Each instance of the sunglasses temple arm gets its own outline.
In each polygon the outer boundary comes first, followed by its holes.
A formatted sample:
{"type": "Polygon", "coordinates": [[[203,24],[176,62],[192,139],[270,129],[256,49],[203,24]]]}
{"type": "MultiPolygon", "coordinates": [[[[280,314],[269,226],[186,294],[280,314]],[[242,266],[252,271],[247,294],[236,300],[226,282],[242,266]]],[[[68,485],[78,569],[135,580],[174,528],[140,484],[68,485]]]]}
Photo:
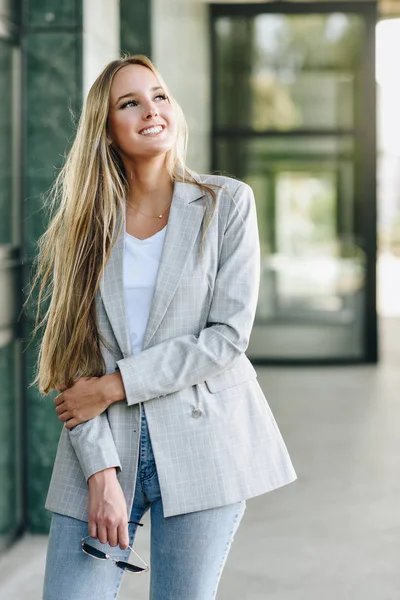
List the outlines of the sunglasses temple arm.
{"type": "Polygon", "coordinates": [[[128,521],[128,523],[143,527],[143,523],[141,523],[133,521],[128,521]]]}
{"type": "Polygon", "coordinates": [[[143,564],[147,567],[148,567],[147,563],[141,558],[131,546],[128,546],[130,549],[143,564]]]}

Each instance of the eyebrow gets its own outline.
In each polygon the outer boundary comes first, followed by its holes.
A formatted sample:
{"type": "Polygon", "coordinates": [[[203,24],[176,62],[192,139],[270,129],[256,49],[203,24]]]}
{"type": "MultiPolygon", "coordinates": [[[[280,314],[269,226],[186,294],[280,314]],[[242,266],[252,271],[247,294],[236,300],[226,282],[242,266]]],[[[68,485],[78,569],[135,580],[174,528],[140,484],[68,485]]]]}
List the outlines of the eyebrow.
{"type": "MultiPolygon", "coordinates": [[[[127,97],[137,96],[140,95],[136,92],[130,92],[128,93],[123,95],[119,97],[115,104],[116,105],[117,105],[119,101],[127,97]]],[[[163,90],[162,86],[155,86],[150,89],[151,92],[159,90],[163,90]]]]}

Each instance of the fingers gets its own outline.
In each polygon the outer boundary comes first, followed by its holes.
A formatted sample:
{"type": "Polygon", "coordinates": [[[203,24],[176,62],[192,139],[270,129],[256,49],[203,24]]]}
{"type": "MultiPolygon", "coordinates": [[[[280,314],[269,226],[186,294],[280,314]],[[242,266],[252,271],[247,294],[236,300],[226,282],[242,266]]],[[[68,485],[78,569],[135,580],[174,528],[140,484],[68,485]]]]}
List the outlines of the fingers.
{"type": "Polygon", "coordinates": [[[64,397],[62,393],[61,393],[53,399],[54,404],[57,406],[58,406],[64,402],[64,397]]]}
{"type": "Polygon", "coordinates": [[[60,403],[55,410],[58,416],[58,420],[61,422],[65,422],[66,428],[70,429],[83,421],[79,419],[76,414],[73,418],[71,411],[69,411],[64,403],[60,403]]]}
{"type": "Polygon", "coordinates": [[[103,524],[97,524],[98,537],[99,541],[103,544],[106,544],[108,540],[108,532],[107,527],[103,524]]]}
{"type": "Polygon", "coordinates": [[[66,403],[61,404],[55,409],[58,416],[58,420],[61,422],[65,422],[65,426],[70,429],[81,423],[85,422],[85,419],[75,412],[66,408],[66,403]]]}
{"type": "Polygon", "coordinates": [[[61,384],[61,385],[55,387],[54,389],[58,390],[59,391],[64,391],[68,388],[67,387],[65,384],[61,384]]]}
{"type": "Polygon", "coordinates": [[[58,414],[58,420],[62,421],[63,422],[67,421],[68,419],[72,417],[72,415],[67,411],[61,412],[63,413],[58,414]]]}
{"type": "Polygon", "coordinates": [[[92,538],[97,538],[97,526],[96,522],[92,521],[89,521],[88,526],[88,532],[89,536],[94,537],[92,538]]]}
{"type": "Polygon", "coordinates": [[[117,533],[118,535],[118,542],[121,549],[127,549],[129,545],[129,536],[128,527],[127,523],[122,524],[122,522],[118,527],[117,533]]]}
{"type": "Polygon", "coordinates": [[[112,467],[91,476],[88,481],[89,485],[88,523],[89,535],[98,539],[100,543],[104,544],[108,543],[110,546],[115,547],[119,545],[122,550],[126,550],[129,546],[128,515],[126,503],[121,487],[116,476],[116,468],[112,467]]]}
{"type": "Polygon", "coordinates": [[[118,544],[122,550],[128,548],[129,543],[128,526],[127,522],[122,522],[118,525],[110,525],[105,528],[107,532],[107,538],[108,544],[112,547],[116,547],[118,544]]]}
{"type": "Polygon", "coordinates": [[[108,526],[105,524],[89,522],[88,527],[88,532],[91,537],[98,539],[100,543],[104,544],[108,543],[112,547],[119,545],[122,550],[127,549],[129,545],[129,534],[127,522],[121,523],[117,526],[108,526]]]}

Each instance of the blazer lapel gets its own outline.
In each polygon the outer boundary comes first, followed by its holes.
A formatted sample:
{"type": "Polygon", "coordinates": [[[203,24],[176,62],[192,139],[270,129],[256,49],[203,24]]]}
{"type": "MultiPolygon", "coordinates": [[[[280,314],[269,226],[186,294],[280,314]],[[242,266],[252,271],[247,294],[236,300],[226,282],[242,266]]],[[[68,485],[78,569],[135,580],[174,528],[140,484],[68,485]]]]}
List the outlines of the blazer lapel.
{"type": "MultiPolygon", "coordinates": [[[[202,198],[203,193],[198,186],[189,183],[175,182],[167,229],[153,297],[143,343],[143,350],[147,347],[157,330],[169,306],[184,270],[186,262],[195,242],[203,220],[204,214],[203,203],[194,201],[202,198]]],[[[122,353],[124,357],[131,355],[129,332],[129,325],[126,314],[123,281],[124,236],[126,229],[126,218],[125,209],[119,218],[123,218],[123,225],[121,233],[113,247],[110,258],[106,266],[100,284],[100,290],[106,311],[122,353]]]]}
{"type": "Polygon", "coordinates": [[[120,349],[124,357],[130,355],[130,343],[128,330],[125,324],[126,316],[124,305],[123,286],[123,263],[124,243],[125,217],[120,210],[116,227],[117,231],[122,216],[124,223],[120,236],[117,239],[112,249],[110,257],[105,267],[103,275],[100,282],[100,291],[104,306],[120,349]]]}

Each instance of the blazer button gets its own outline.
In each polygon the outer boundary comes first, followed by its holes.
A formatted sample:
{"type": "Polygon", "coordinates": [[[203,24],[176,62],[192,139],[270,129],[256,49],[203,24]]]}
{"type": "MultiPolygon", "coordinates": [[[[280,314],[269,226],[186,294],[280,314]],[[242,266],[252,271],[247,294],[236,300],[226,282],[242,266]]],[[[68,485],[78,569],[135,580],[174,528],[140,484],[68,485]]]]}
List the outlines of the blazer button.
{"type": "Polygon", "coordinates": [[[192,416],[193,418],[197,418],[201,417],[204,413],[205,412],[201,409],[194,409],[192,412],[192,416]]]}

